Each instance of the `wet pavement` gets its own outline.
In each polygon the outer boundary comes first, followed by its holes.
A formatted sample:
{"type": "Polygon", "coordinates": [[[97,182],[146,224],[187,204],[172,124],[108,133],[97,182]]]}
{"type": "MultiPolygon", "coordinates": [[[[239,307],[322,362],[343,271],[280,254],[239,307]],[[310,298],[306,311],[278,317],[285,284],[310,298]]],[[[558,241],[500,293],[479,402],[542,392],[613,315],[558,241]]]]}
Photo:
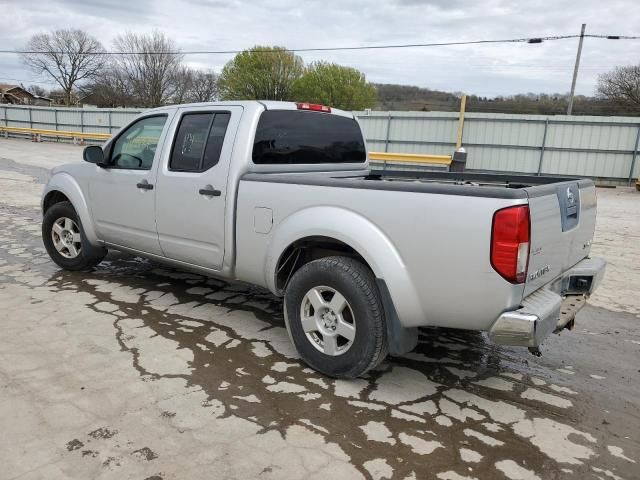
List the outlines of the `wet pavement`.
{"type": "Polygon", "coordinates": [[[337,381],[315,373],[298,360],[284,329],[280,300],[263,290],[243,284],[228,284],[113,251],[93,273],[63,272],[49,260],[40,240],[39,190],[54,156],[80,158],[80,147],[0,139],[0,452],[1,478],[262,479],[330,478],[501,479],[640,479],[640,340],[638,298],[640,276],[632,261],[640,257],[640,195],[626,189],[599,190],[600,217],[594,250],[612,262],[614,275],[602,286],[602,294],[580,313],[575,330],[551,337],[540,359],[523,350],[492,346],[483,333],[424,328],[417,350],[401,358],[390,358],[361,380],[337,381]]]}

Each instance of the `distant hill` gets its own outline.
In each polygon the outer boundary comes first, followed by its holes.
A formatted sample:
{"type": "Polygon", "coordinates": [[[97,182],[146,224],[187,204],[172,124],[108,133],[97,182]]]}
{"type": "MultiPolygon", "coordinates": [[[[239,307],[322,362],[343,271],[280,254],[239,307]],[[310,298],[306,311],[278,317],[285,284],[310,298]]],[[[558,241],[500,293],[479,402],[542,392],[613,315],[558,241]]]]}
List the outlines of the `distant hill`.
{"type": "MultiPolygon", "coordinates": [[[[461,92],[447,92],[414,86],[391,84],[374,84],[379,94],[375,110],[445,111],[459,111],[461,92]]],[[[566,113],[567,105],[567,95],[561,94],[540,94],[528,93],[518,95],[492,98],[469,95],[467,99],[467,111],[521,114],[534,114],[549,115],[566,113]]],[[[634,116],[640,116],[640,109],[613,103],[593,97],[577,96],[574,101],[573,113],[577,115],[598,115],[611,116],[615,115],[634,116]]]]}
{"type": "Polygon", "coordinates": [[[415,86],[391,84],[374,84],[378,93],[378,102],[375,109],[388,110],[434,111],[457,111],[459,108],[459,102],[460,96],[451,93],[423,88],[415,86]]]}

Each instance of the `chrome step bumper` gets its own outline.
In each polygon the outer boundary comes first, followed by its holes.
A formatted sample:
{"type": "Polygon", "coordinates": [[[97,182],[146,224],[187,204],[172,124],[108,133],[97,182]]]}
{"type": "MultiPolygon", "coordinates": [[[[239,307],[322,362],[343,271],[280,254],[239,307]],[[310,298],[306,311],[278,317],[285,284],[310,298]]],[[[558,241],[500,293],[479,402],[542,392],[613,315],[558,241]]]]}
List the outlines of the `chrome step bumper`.
{"type": "Polygon", "coordinates": [[[598,258],[591,258],[583,260],[551,282],[525,298],[519,309],[502,313],[489,330],[489,337],[496,344],[528,347],[537,348],[549,334],[564,327],[572,322],[578,311],[584,306],[586,298],[595,290],[603,278],[606,264],[605,260],[598,258]]]}

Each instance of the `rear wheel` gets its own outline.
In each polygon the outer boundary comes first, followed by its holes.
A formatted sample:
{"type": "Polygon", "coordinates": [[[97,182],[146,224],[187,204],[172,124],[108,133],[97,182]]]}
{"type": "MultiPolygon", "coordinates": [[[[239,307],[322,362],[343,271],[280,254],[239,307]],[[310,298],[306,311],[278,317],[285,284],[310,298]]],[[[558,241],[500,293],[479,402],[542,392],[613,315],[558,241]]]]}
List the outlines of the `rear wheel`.
{"type": "Polygon", "coordinates": [[[53,205],[44,214],[42,226],[42,236],[45,247],[52,260],[63,269],[70,270],[85,270],[93,268],[103,259],[107,252],[104,248],[92,246],[86,238],[78,215],[70,202],[61,202],[53,205]]]}
{"type": "Polygon", "coordinates": [[[379,364],[387,355],[386,327],[383,308],[373,274],[365,265],[355,259],[335,256],[311,261],[300,268],[293,276],[287,288],[285,298],[285,311],[289,333],[296,348],[304,361],[314,369],[329,376],[339,378],[351,378],[358,377],[379,364]]]}

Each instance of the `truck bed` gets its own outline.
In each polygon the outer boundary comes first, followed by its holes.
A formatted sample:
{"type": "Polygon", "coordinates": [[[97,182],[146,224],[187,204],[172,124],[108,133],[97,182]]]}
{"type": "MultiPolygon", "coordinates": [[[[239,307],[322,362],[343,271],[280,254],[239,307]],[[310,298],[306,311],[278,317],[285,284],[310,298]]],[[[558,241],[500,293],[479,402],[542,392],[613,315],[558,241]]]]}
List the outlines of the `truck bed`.
{"type": "Polygon", "coordinates": [[[350,172],[248,173],[241,177],[237,218],[238,272],[240,279],[265,284],[265,279],[256,278],[251,272],[270,255],[266,249],[273,231],[287,230],[286,223],[302,217],[309,235],[335,237],[360,251],[345,235],[352,233],[357,238],[367,224],[372,229],[365,240],[359,239],[362,252],[373,251],[372,263],[396,254],[409,279],[403,287],[391,292],[398,309],[419,301],[421,308],[400,315],[408,322],[405,326],[424,325],[454,326],[460,328],[487,329],[501,312],[516,309],[524,298],[550,282],[588,256],[595,226],[596,191],[593,182],[588,179],[467,173],[374,171],[363,170],[350,172]],[[490,263],[493,216],[497,211],[515,205],[527,205],[530,213],[530,253],[528,257],[528,274],[524,283],[512,284],[498,275],[490,263]],[[268,234],[255,234],[256,208],[264,208],[273,213],[273,229],[268,234]],[[371,240],[376,234],[386,239],[378,250],[373,249],[371,240]],[[399,297],[411,292],[413,299],[399,297]]]}
{"type": "Polygon", "coordinates": [[[579,188],[593,186],[592,180],[579,178],[466,172],[462,173],[446,172],[413,172],[387,170],[383,171],[370,171],[354,173],[345,172],[309,173],[249,173],[242,176],[243,180],[347,188],[359,188],[379,190],[415,192],[509,199],[522,199],[547,195],[555,193],[562,184],[578,184],[579,188]]]}

